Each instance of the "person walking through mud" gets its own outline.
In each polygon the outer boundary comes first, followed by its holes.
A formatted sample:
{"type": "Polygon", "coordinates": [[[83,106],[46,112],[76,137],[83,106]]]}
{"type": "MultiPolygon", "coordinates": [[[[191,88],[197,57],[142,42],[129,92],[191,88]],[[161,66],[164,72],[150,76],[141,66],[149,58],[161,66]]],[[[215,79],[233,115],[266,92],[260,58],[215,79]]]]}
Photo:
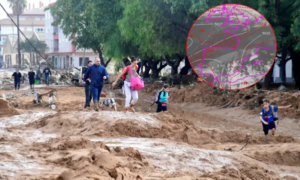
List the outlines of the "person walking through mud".
{"type": "Polygon", "coordinates": [[[261,108],[260,119],[261,123],[262,121],[263,130],[265,135],[268,135],[269,130],[272,130],[272,135],[275,135],[276,126],[274,122],[278,120],[277,113],[278,109],[286,109],[291,107],[291,105],[287,106],[276,106],[270,105],[270,101],[266,99],[266,100],[263,101],[263,107],[261,108]]]}
{"type": "Polygon", "coordinates": [[[124,84],[122,88],[123,90],[123,95],[124,93],[126,97],[125,104],[125,112],[127,112],[130,107],[132,111],[135,112],[135,110],[133,107],[136,103],[138,100],[138,91],[136,90],[132,90],[131,87],[131,78],[136,77],[140,77],[137,72],[138,67],[137,63],[137,59],[133,56],[130,58],[131,64],[131,65],[125,67],[116,79],[112,85],[114,88],[120,78],[123,77],[122,79],[124,80],[124,84]],[[132,74],[131,76],[130,69],[132,70],[132,74]],[[130,103],[131,98],[132,96],[132,100],[130,103]]]}
{"type": "Polygon", "coordinates": [[[157,113],[163,111],[167,111],[167,105],[169,97],[169,85],[164,85],[163,89],[159,94],[157,106],[157,111],[156,111],[157,113]]]}
{"type": "MultiPolygon", "coordinates": [[[[90,82],[91,81],[90,78],[90,76],[85,83],[84,81],[85,89],[86,100],[84,108],[90,107],[90,104],[92,97],[91,87],[90,82]]],[[[87,66],[88,67],[84,67],[82,73],[82,79],[84,79],[84,76],[88,68],[93,65],[93,62],[90,60],[89,59],[87,66]]]]}
{"type": "Polygon", "coordinates": [[[20,89],[20,85],[22,76],[20,72],[19,73],[19,69],[16,69],[16,73],[15,71],[12,75],[14,78],[14,80],[15,90],[19,89],[18,90],[20,89]]]}
{"type": "Polygon", "coordinates": [[[90,77],[90,81],[91,91],[93,95],[94,107],[94,108],[97,112],[99,109],[99,104],[100,96],[102,91],[103,85],[103,80],[104,80],[110,77],[109,76],[105,67],[100,65],[100,59],[98,58],[96,58],[94,65],[90,66],[85,73],[84,77],[84,81],[86,84],[88,80],[90,77]]]}
{"type": "Polygon", "coordinates": [[[35,77],[35,73],[32,68],[30,68],[30,72],[28,72],[28,75],[30,87],[31,90],[34,90],[35,77]]]}
{"type": "Polygon", "coordinates": [[[43,71],[43,72],[45,75],[45,80],[48,87],[49,85],[49,76],[51,75],[51,71],[49,67],[47,65],[46,67],[43,71]]]}

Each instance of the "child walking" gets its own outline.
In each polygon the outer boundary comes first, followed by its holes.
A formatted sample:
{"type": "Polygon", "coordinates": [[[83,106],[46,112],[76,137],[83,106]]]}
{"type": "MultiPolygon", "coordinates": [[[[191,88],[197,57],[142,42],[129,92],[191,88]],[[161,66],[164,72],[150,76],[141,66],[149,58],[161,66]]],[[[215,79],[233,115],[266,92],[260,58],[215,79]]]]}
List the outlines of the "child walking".
{"type": "Polygon", "coordinates": [[[167,105],[169,97],[169,85],[164,85],[163,89],[159,95],[159,99],[157,109],[156,113],[157,111],[157,113],[163,111],[167,111],[167,105]]]}

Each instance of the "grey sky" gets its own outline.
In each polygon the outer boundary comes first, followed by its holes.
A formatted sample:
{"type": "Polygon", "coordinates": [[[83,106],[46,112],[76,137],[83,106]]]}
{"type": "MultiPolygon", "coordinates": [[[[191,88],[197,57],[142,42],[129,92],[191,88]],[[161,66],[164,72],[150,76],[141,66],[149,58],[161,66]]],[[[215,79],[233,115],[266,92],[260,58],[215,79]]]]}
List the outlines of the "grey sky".
{"type": "MultiPolygon", "coordinates": [[[[56,2],[56,0],[27,0],[27,9],[28,7],[29,2],[31,5],[31,9],[33,6],[32,4],[34,4],[35,8],[38,8],[39,6],[39,2],[41,2],[45,5],[43,6],[47,6],[50,3],[56,2]]],[[[1,0],[1,2],[0,2],[4,7],[8,13],[11,13],[12,11],[9,7],[9,2],[8,4],[7,0],[1,0]]],[[[0,8],[0,19],[2,19],[6,18],[6,15],[2,8],[0,8]]]]}

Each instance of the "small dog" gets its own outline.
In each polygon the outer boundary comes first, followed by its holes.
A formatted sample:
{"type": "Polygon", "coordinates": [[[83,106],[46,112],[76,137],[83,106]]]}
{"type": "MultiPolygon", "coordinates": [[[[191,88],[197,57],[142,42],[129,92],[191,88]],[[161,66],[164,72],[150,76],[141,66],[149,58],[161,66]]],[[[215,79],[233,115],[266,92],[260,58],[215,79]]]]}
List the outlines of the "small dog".
{"type": "Polygon", "coordinates": [[[102,100],[101,106],[110,107],[115,109],[116,112],[117,110],[117,106],[116,102],[114,98],[109,98],[111,99],[107,99],[103,101],[102,100]]]}

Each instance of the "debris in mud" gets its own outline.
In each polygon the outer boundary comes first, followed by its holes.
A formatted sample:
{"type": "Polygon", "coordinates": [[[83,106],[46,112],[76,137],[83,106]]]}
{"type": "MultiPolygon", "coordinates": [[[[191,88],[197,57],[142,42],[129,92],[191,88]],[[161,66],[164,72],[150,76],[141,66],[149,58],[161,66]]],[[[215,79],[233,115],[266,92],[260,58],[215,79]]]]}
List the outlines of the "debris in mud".
{"type": "Polygon", "coordinates": [[[32,91],[25,93],[21,95],[22,97],[29,96],[36,96],[38,92],[36,91],[32,91]]]}
{"type": "Polygon", "coordinates": [[[2,94],[3,99],[8,101],[11,106],[17,108],[19,105],[19,100],[17,95],[13,93],[7,93],[9,94],[4,95],[6,94],[2,94]]]}
{"type": "Polygon", "coordinates": [[[57,90],[55,89],[50,90],[49,92],[41,94],[37,93],[35,95],[35,99],[33,101],[34,104],[41,104],[44,108],[47,105],[48,106],[52,109],[55,109],[56,108],[56,104],[57,104],[54,100],[53,98],[57,98],[55,99],[58,100],[57,95],[57,90]],[[43,100],[43,96],[47,96],[49,97],[48,102],[49,103],[45,103],[43,100]]]}
{"type": "Polygon", "coordinates": [[[9,101],[16,100],[18,98],[16,94],[12,93],[7,93],[9,94],[4,95],[6,94],[1,95],[4,97],[2,98],[9,101]]]}

